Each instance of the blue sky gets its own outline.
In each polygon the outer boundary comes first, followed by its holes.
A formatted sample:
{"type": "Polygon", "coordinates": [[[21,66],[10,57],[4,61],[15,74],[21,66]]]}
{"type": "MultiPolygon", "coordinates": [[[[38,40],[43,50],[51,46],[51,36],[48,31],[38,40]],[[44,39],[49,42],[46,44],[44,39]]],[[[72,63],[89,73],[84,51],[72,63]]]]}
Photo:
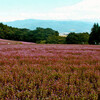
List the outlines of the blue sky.
{"type": "Polygon", "coordinates": [[[100,12],[100,0],[0,0],[0,20],[1,22],[6,21],[20,20],[25,19],[35,19],[52,20],[99,20],[100,12]]]}

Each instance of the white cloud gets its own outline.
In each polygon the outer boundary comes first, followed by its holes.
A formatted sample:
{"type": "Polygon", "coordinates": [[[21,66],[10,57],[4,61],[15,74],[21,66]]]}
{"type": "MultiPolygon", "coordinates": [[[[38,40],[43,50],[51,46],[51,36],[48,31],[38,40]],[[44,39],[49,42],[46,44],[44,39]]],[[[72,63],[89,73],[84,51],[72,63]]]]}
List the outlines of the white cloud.
{"type": "Polygon", "coordinates": [[[17,13],[7,16],[0,17],[0,20],[3,19],[2,21],[9,21],[18,20],[31,18],[36,19],[45,19],[60,20],[100,20],[100,0],[82,0],[82,1],[76,4],[69,6],[62,7],[58,8],[55,8],[52,12],[44,13],[40,12],[42,13],[27,12],[23,12],[21,13],[20,11],[20,14],[15,14],[17,13]]]}
{"type": "Polygon", "coordinates": [[[62,19],[64,18],[67,19],[79,20],[80,19],[95,19],[93,20],[98,19],[100,19],[100,0],[83,0],[83,1],[71,6],[62,7],[60,8],[56,8],[55,11],[57,13],[62,13],[62,19]],[[63,16],[65,13],[66,18],[64,17],[63,16]]]}

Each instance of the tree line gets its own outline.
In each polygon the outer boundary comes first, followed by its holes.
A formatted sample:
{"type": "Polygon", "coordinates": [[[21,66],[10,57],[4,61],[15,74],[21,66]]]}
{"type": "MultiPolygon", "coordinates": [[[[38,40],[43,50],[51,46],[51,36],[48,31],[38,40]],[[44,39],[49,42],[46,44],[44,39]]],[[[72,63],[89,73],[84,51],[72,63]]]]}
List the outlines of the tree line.
{"type": "Polygon", "coordinates": [[[84,33],[77,33],[79,34],[72,32],[71,34],[70,32],[66,39],[66,43],[69,44],[98,44],[96,45],[100,44],[100,27],[98,23],[97,24],[95,23],[92,28],[91,31],[91,33],[90,34],[86,32],[84,33]]]}
{"type": "Polygon", "coordinates": [[[5,39],[13,40],[22,41],[30,42],[39,43],[47,43],[45,44],[49,43],[53,43],[56,44],[57,43],[61,44],[65,42],[65,38],[63,38],[59,36],[59,32],[54,30],[50,28],[45,28],[47,29],[41,28],[39,27],[34,30],[30,30],[25,28],[21,29],[22,28],[15,28],[5,25],[1,23],[0,24],[0,38],[5,39]]]}
{"type": "Polygon", "coordinates": [[[34,30],[30,30],[25,28],[21,29],[22,28],[16,28],[2,24],[1,22],[0,24],[0,38],[4,39],[13,40],[22,41],[31,42],[45,44],[89,44],[87,43],[92,44],[100,44],[100,26],[98,24],[94,24],[90,34],[86,32],[82,33],[77,33],[73,32],[69,33],[67,37],[65,37],[59,36],[59,32],[54,30],[50,28],[42,28],[38,27],[34,30]]]}

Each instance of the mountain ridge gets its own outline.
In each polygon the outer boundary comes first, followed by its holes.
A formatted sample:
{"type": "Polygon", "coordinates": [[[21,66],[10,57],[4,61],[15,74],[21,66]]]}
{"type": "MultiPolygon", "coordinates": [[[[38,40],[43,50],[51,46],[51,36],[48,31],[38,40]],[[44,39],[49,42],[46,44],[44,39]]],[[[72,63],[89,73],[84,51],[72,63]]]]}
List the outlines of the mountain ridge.
{"type": "Polygon", "coordinates": [[[32,30],[36,29],[36,27],[49,28],[51,28],[57,31],[61,34],[72,32],[78,32],[76,33],[81,32],[90,32],[93,25],[93,22],[80,21],[70,20],[45,20],[31,19],[27,19],[23,20],[19,20],[8,22],[2,22],[5,24],[9,26],[20,28],[26,28],[32,30]]]}

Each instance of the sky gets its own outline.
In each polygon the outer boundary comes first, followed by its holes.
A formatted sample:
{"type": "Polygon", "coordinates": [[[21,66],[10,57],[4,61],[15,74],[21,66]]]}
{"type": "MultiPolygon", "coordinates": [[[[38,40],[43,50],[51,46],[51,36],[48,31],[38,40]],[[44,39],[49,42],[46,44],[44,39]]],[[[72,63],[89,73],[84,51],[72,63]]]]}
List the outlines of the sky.
{"type": "Polygon", "coordinates": [[[31,19],[35,19],[50,20],[75,20],[92,21],[100,21],[100,0],[0,0],[0,22],[5,22],[17,20],[31,19]]]}

